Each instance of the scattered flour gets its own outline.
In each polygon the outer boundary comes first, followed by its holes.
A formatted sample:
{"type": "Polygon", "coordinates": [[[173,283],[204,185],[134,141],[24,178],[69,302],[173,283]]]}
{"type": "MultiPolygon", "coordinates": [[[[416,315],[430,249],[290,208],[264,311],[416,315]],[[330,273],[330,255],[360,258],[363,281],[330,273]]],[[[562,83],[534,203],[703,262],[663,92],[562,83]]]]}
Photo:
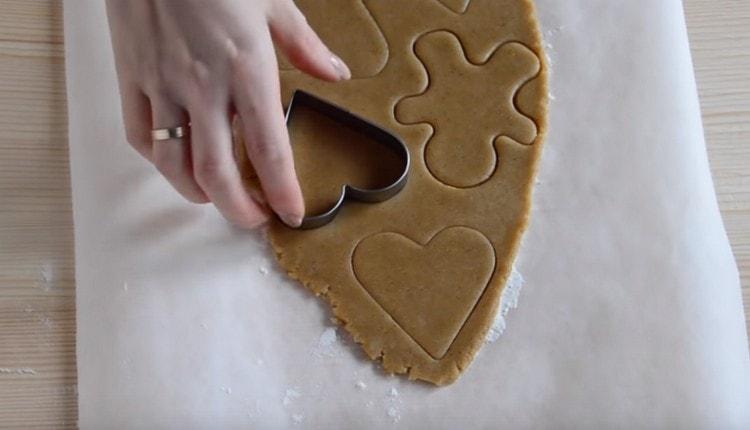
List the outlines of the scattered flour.
{"type": "Polygon", "coordinates": [[[394,423],[398,423],[401,419],[401,415],[399,410],[396,407],[392,406],[390,407],[389,407],[387,411],[387,415],[392,419],[394,423]]]}
{"type": "Polygon", "coordinates": [[[524,283],[524,279],[514,266],[504,288],[500,301],[500,306],[492,326],[488,332],[484,343],[492,343],[498,340],[505,330],[506,326],[505,317],[511,309],[517,308],[520,291],[524,283]]]}
{"type": "Polygon", "coordinates": [[[335,327],[328,327],[321,335],[319,341],[319,346],[326,348],[334,344],[337,340],[337,335],[335,327]]]}
{"type": "Polygon", "coordinates": [[[296,387],[294,388],[290,388],[286,390],[284,397],[282,402],[284,406],[289,406],[295,398],[296,399],[298,398],[302,395],[296,387]]]}
{"type": "Polygon", "coordinates": [[[394,423],[398,423],[401,419],[400,405],[403,403],[399,395],[399,391],[395,387],[391,387],[388,391],[386,399],[386,406],[387,404],[386,414],[391,418],[394,423]]]}
{"type": "Polygon", "coordinates": [[[304,419],[304,415],[302,414],[297,413],[292,415],[292,419],[295,425],[298,425],[302,423],[304,419]]]}
{"type": "MultiPolygon", "coordinates": [[[[255,407],[250,408],[247,413],[248,418],[253,419],[257,418],[261,415],[261,411],[259,401],[255,399],[254,406],[255,407]]],[[[247,403],[249,403],[252,401],[248,398],[244,398],[247,403]]]]}
{"type": "Polygon", "coordinates": [[[123,283],[122,287],[123,291],[127,292],[129,290],[129,286],[127,282],[123,282],[123,283]]]}
{"type": "Polygon", "coordinates": [[[337,342],[338,340],[336,327],[328,327],[321,334],[316,347],[313,352],[313,355],[320,357],[326,356],[331,357],[338,355],[339,351],[337,347],[337,342]]]}
{"type": "Polygon", "coordinates": [[[366,383],[360,380],[355,383],[356,388],[357,388],[360,390],[365,390],[367,387],[366,383]]]}
{"type": "Polygon", "coordinates": [[[547,62],[548,66],[548,73],[552,74],[553,68],[553,62],[549,54],[554,51],[554,47],[550,40],[551,39],[555,39],[556,37],[564,28],[563,26],[559,26],[546,31],[545,30],[544,37],[545,55],[547,62]]]}
{"type": "Polygon", "coordinates": [[[38,373],[34,370],[35,369],[23,367],[25,368],[0,368],[0,374],[7,374],[28,375],[35,375],[38,373]]]}
{"type": "Polygon", "coordinates": [[[226,395],[230,395],[232,394],[232,390],[231,387],[223,386],[221,387],[221,391],[225,393],[226,395]]]}
{"type": "Polygon", "coordinates": [[[259,266],[258,270],[261,274],[265,276],[268,275],[269,271],[265,266],[259,266]]]}

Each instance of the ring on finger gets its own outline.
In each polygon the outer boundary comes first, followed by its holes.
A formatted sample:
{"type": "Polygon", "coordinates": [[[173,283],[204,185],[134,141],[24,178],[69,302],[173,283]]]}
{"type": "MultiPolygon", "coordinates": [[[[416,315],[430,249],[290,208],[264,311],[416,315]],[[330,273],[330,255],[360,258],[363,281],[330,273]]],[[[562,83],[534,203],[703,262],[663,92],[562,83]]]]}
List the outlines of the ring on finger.
{"type": "Polygon", "coordinates": [[[182,138],[188,134],[189,128],[189,124],[185,125],[173,127],[153,129],[151,132],[151,137],[154,142],[167,140],[174,139],[178,139],[182,138]]]}

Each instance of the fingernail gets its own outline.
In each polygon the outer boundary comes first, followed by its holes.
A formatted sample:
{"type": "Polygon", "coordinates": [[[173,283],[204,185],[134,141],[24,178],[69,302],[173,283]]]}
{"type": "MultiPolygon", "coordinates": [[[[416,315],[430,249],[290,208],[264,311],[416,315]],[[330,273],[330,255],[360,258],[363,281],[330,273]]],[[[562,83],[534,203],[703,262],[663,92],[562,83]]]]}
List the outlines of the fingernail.
{"type": "Polygon", "coordinates": [[[287,214],[281,214],[280,217],[284,223],[290,227],[295,228],[296,228],[300,226],[302,222],[302,217],[297,215],[287,214]]]}
{"type": "Polygon", "coordinates": [[[330,59],[339,76],[339,78],[343,80],[347,80],[351,78],[351,73],[349,69],[343,61],[339,57],[332,53],[330,59]]]}

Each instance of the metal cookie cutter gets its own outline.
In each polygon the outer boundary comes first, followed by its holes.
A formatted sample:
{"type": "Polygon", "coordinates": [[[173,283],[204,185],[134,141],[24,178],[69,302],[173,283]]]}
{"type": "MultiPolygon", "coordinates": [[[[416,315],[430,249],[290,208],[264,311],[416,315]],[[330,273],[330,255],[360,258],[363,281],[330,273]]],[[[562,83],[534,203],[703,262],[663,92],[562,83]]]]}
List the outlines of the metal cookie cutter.
{"type": "Polygon", "coordinates": [[[389,199],[401,191],[407,183],[410,164],[410,155],[407,147],[398,137],[386,130],[340,107],[330,103],[302,90],[295,90],[286,112],[286,122],[288,127],[296,106],[306,106],[342,125],[351,128],[381,144],[386,148],[395,152],[403,161],[403,171],[394,182],[384,188],[368,189],[358,188],[347,184],[343,185],[339,198],[332,208],[322,214],[307,216],[303,219],[299,229],[314,229],[327,224],[333,220],[343,205],[345,200],[350,199],[362,202],[381,202],[389,199]]]}

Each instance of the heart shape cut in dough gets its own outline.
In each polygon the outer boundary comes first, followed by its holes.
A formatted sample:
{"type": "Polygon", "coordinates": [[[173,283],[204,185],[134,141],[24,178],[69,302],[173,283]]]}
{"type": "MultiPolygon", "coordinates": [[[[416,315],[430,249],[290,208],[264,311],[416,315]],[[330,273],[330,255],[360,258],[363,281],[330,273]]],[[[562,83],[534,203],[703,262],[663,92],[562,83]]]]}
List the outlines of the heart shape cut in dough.
{"type": "Polygon", "coordinates": [[[357,245],[352,258],[352,265],[356,278],[372,297],[410,337],[434,359],[438,360],[445,355],[481,297],[494,271],[495,265],[495,252],[489,240],[478,231],[462,226],[447,228],[439,232],[423,245],[397,233],[379,233],[365,238],[357,245]]]}
{"type": "Polygon", "coordinates": [[[393,134],[352,113],[303,91],[296,91],[287,112],[287,124],[294,155],[295,166],[305,202],[306,212],[302,228],[315,228],[330,222],[341,207],[345,198],[367,202],[384,201],[398,193],[406,184],[410,162],[410,155],[404,144],[393,134]]]}

